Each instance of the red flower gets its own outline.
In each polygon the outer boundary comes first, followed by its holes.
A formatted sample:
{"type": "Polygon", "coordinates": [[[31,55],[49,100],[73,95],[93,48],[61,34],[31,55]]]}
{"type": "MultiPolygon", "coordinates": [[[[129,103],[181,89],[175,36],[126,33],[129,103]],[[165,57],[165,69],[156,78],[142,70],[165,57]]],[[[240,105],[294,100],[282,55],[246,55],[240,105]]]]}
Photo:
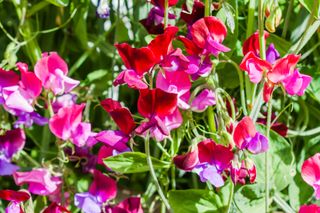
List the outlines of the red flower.
{"type": "Polygon", "coordinates": [[[26,192],[22,191],[6,190],[0,190],[0,199],[1,199],[13,202],[22,202],[28,200],[30,198],[30,194],[26,192]]]}
{"type": "Polygon", "coordinates": [[[185,21],[188,25],[191,25],[198,20],[204,17],[204,13],[205,7],[204,3],[203,3],[199,1],[195,1],[192,10],[190,14],[189,11],[188,13],[186,4],[183,4],[182,7],[182,11],[180,15],[181,19],[185,21]]]}
{"type": "Polygon", "coordinates": [[[59,205],[55,202],[51,203],[46,209],[44,209],[43,213],[72,213],[64,207],[60,205],[59,205]]]}
{"type": "MultiPolygon", "coordinates": [[[[165,0],[151,0],[151,3],[156,6],[163,8],[165,7],[165,0]]],[[[168,0],[168,5],[169,7],[173,6],[177,4],[179,0],[168,0]]]]}
{"type": "MultiPolygon", "coordinates": [[[[242,48],[243,54],[244,55],[251,51],[257,56],[259,56],[260,51],[259,40],[259,33],[258,31],[253,34],[247,39],[245,41],[243,45],[243,50],[242,48]]],[[[267,39],[269,35],[269,33],[265,31],[264,32],[264,38],[267,39]]]]}
{"type": "Polygon", "coordinates": [[[187,171],[191,171],[199,162],[198,153],[198,148],[196,147],[192,148],[191,149],[191,150],[184,154],[175,156],[173,160],[177,168],[187,171]]]}
{"type": "Polygon", "coordinates": [[[100,103],[104,109],[108,112],[114,121],[118,126],[121,131],[127,135],[129,135],[134,129],[136,125],[135,126],[134,120],[130,111],[126,108],[121,106],[121,104],[117,101],[108,98],[104,100],[100,102],[100,103]]]}
{"type": "Polygon", "coordinates": [[[149,49],[153,52],[155,59],[156,63],[158,63],[166,57],[169,53],[173,51],[172,42],[175,36],[178,31],[178,27],[172,26],[170,26],[166,28],[163,34],[158,35],[155,39],[152,40],[148,46],[149,49]]]}
{"type": "Polygon", "coordinates": [[[154,56],[152,52],[149,48],[145,47],[139,48],[132,48],[129,44],[125,43],[121,43],[123,44],[117,44],[115,45],[127,69],[131,69],[135,71],[138,75],[142,75],[146,72],[148,72],[150,68],[154,66],[154,60],[155,60],[154,56]]]}

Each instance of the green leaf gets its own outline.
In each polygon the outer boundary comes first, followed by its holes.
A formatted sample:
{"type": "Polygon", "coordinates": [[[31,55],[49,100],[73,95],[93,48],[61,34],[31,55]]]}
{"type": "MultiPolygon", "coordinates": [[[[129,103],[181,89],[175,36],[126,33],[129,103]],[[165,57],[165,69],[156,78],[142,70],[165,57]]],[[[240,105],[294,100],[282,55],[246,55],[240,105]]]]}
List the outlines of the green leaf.
{"type": "Polygon", "coordinates": [[[195,189],[181,190],[175,190],[169,191],[168,199],[171,207],[174,213],[190,213],[199,212],[203,213],[224,212],[226,209],[228,200],[221,195],[226,195],[228,196],[230,192],[225,191],[230,188],[227,184],[226,186],[222,187],[221,192],[217,194],[212,191],[206,190],[195,189]]]}
{"type": "MultiPolygon", "coordinates": [[[[105,165],[110,168],[114,171],[121,173],[127,174],[132,173],[146,172],[150,170],[149,169],[147,162],[147,158],[146,154],[139,152],[126,152],[115,156],[109,157],[105,159],[104,160],[105,165]]],[[[170,167],[170,163],[168,162],[162,161],[155,158],[151,157],[154,168],[157,169],[169,168],[170,167]]]]}
{"type": "MultiPolygon", "coordinates": [[[[293,158],[293,154],[292,149],[289,143],[281,136],[277,133],[271,130],[270,132],[269,143],[268,157],[269,161],[269,186],[273,187],[275,190],[280,191],[287,187],[292,180],[295,173],[295,169],[293,164],[292,166],[293,158]]],[[[265,183],[265,154],[258,154],[253,157],[255,163],[257,168],[257,176],[256,183],[265,183]]],[[[258,131],[265,134],[266,127],[264,126],[258,126],[258,131]]]]}
{"type": "Polygon", "coordinates": [[[317,7],[315,8],[314,17],[316,18],[320,17],[320,1],[318,0],[299,0],[300,3],[311,13],[314,7],[315,4],[316,6],[316,2],[314,1],[317,1],[317,7]]]}
{"type": "Polygon", "coordinates": [[[69,2],[69,0],[47,0],[45,1],[49,2],[54,5],[60,7],[64,7],[68,6],[69,2]]]}
{"type": "Polygon", "coordinates": [[[290,204],[295,210],[298,210],[300,206],[308,202],[309,198],[312,196],[314,191],[312,187],[307,184],[306,183],[302,178],[300,173],[298,173],[290,184],[288,190],[288,192],[290,204]]]}
{"type": "Polygon", "coordinates": [[[264,184],[256,184],[252,185],[247,185],[241,186],[237,192],[235,193],[234,200],[236,204],[236,205],[240,210],[240,211],[244,213],[249,212],[264,212],[264,184]]]}
{"type": "Polygon", "coordinates": [[[185,2],[187,9],[187,11],[182,11],[189,14],[193,13],[192,12],[194,3],[194,0],[186,0],[186,4],[185,2]]]}
{"type": "Polygon", "coordinates": [[[223,12],[225,13],[227,26],[228,26],[231,32],[234,33],[235,27],[235,22],[234,17],[233,15],[235,11],[233,7],[228,3],[227,2],[223,2],[222,7],[223,12]]]}

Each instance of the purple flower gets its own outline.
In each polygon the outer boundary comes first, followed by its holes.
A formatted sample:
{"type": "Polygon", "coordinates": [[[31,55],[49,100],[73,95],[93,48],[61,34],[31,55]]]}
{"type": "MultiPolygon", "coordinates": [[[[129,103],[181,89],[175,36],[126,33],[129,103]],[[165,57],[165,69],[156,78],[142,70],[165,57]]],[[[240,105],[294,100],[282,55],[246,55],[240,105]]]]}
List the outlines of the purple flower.
{"type": "Polygon", "coordinates": [[[269,63],[273,64],[276,60],[280,58],[280,56],[279,52],[275,49],[274,44],[271,43],[266,51],[266,59],[269,63]]]}
{"type": "Polygon", "coordinates": [[[192,102],[191,107],[192,111],[198,112],[202,112],[206,110],[208,106],[211,106],[216,104],[215,96],[214,92],[208,89],[204,89],[196,96],[192,102]]]}
{"type": "Polygon", "coordinates": [[[108,3],[108,1],[106,0],[98,0],[98,4],[96,12],[99,17],[105,19],[109,17],[110,15],[110,9],[108,3]]]}
{"type": "Polygon", "coordinates": [[[18,118],[15,122],[14,125],[15,128],[17,128],[22,125],[25,125],[26,127],[30,127],[35,123],[38,125],[43,126],[47,124],[49,120],[48,119],[48,118],[43,117],[39,114],[33,111],[34,112],[29,113],[25,112],[20,112],[15,115],[19,117],[18,118]]]}

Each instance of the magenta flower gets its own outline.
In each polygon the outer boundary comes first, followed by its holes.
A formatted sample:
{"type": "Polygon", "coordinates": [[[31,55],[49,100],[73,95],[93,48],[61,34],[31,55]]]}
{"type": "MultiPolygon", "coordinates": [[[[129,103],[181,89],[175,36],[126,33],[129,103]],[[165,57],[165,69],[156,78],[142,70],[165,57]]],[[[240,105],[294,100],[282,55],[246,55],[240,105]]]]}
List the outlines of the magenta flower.
{"type": "Polygon", "coordinates": [[[108,213],[142,213],[144,212],[141,204],[141,198],[139,197],[129,197],[121,202],[115,206],[108,206],[105,208],[105,212],[108,213]]]}
{"type": "Polygon", "coordinates": [[[191,75],[193,81],[197,80],[200,77],[207,77],[210,73],[212,69],[212,65],[211,61],[209,57],[206,57],[202,60],[199,56],[195,55],[190,55],[192,56],[187,56],[190,62],[189,61],[188,69],[185,70],[185,72],[191,75]]]}
{"type": "Polygon", "coordinates": [[[230,175],[234,184],[240,183],[238,184],[245,185],[248,179],[249,183],[254,183],[254,182],[256,178],[256,168],[253,161],[251,159],[247,158],[247,159],[241,161],[241,164],[238,162],[234,164],[232,164],[230,171],[230,175]]]}
{"type": "Polygon", "coordinates": [[[286,91],[289,95],[295,95],[302,96],[304,93],[309,84],[311,83],[312,77],[307,75],[302,74],[301,75],[297,69],[293,72],[293,74],[289,76],[285,79],[282,82],[283,85],[286,91]]]}
{"type": "Polygon", "coordinates": [[[190,79],[188,74],[182,71],[179,71],[175,72],[164,72],[164,74],[160,72],[158,73],[156,83],[156,87],[160,89],[169,93],[177,94],[178,101],[177,103],[179,108],[183,109],[187,109],[190,107],[188,103],[190,95],[191,84],[190,79]]]}
{"type": "Polygon", "coordinates": [[[43,53],[41,58],[36,64],[34,70],[36,75],[41,81],[44,88],[52,91],[55,95],[60,94],[68,93],[77,86],[80,82],[76,80],[72,79],[67,76],[68,72],[68,67],[64,60],[55,52],[51,52],[49,53],[43,53]]]}
{"type": "Polygon", "coordinates": [[[318,153],[313,156],[309,158],[305,161],[304,162],[301,169],[301,174],[304,181],[308,184],[314,188],[315,194],[316,199],[320,199],[320,153],[318,153]]]}
{"type": "Polygon", "coordinates": [[[229,168],[234,155],[230,147],[226,147],[222,145],[216,143],[210,139],[206,139],[198,144],[199,160],[199,164],[192,170],[199,175],[201,181],[204,182],[208,181],[216,187],[220,187],[224,185],[224,181],[222,175],[225,169],[229,168]]]}
{"type": "Polygon", "coordinates": [[[7,130],[5,134],[0,136],[0,176],[7,175],[11,175],[16,171],[20,168],[19,167],[13,164],[11,164],[11,160],[14,155],[23,149],[25,142],[26,139],[24,131],[21,129],[15,129],[13,130],[7,130]]]}
{"type": "Polygon", "coordinates": [[[169,135],[170,131],[164,122],[166,118],[171,115],[176,111],[177,107],[177,95],[172,93],[168,93],[160,89],[157,88],[152,90],[147,89],[143,90],[140,90],[140,95],[138,101],[138,112],[143,116],[149,120],[142,123],[135,131],[139,134],[143,134],[146,130],[154,128],[159,130],[163,135],[169,135]]]}
{"type": "Polygon", "coordinates": [[[0,74],[2,75],[0,81],[0,104],[2,104],[6,110],[12,114],[17,115],[23,113],[30,113],[34,111],[33,107],[33,103],[40,94],[42,89],[40,80],[36,77],[34,73],[28,71],[28,67],[26,64],[19,62],[17,66],[21,73],[20,81],[19,76],[15,73],[11,71],[5,71],[0,69],[0,74]],[[7,77],[8,81],[9,82],[5,82],[7,77]]]}
{"type": "Polygon", "coordinates": [[[57,113],[60,108],[71,106],[76,104],[77,96],[77,95],[69,93],[67,93],[61,96],[57,97],[56,98],[52,104],[52,106],[54,113],[57,113]]]}
{"type": "Polygon", "coordinates": [[[43,168],[38,168],[32,170],[28,172],[15,172],[13,175],[14,180],[16,184],[20,186],[24,184],[28,184],[29,185],[28,190],[29,191],[34,194],[39,195],[49,195],[54,194],[57,189],[58,191],[58,187],[61,182],[60,178],[52,176],[48,170],[43,168]]]}
{"type": "Polygon", "coordinates": [[[100,213],[101,211],[102,204],[108,200],[112,199],[116,197],[117,190],[116,181],[115,181],[97,170],[95,170],[94,173],[94,179],[92,183],[89,188],[89,192],[79,193],[78,192],[75,196],[75,205],[79,208],[80,208],[86,213],[100,213]]]}
{"type": "Polygon", "coordinates": [[[198,154],[199,155],[198,147],[197,146],[195,147],[190,147],[190,149],[187,153],[180,155],[175,156],[173,160],[177,168],[187,171],[191,171],[199,162],[198,154]]]}
{"type": "Polygon", "coordinates": [[[215,96],[214,92],[208,89],[204,89],[195,97],[191,104],[191,110],[197,112],[202,112],[206,110],[208,106],[211,106],[216,104],[215,96]]]}
{"type": "Polygon", "coordinates": [[[86,145],[87,140],[91,135],[91,124],[86,122],[81,122],[82,118],[82,112],[86,104],[82,104],[80,105],[74,105],[66,107],[60,108],[56,114],[49,120],[49,127],[52,133],[59,138],[63,140],[69,140],[77,146],[80,147],[86,145]]]}
{"type": "Polygon", "coordinates": [[[320,213],[320,206],[316,205],[317,204],[313,204],[309,205],[302,205],[299,210],[299,213],[320,213]]]}
{"type": "Polygon", "coordinates": [[[246,149],[252,153],[255,154],[261,153],[267,151],[269,147],[267,138],[259,132],[256,129],[253,122],[250,117],[246,116],[239,122],[235,128],[233,135],[233,138],[236,145],[239,149],[246,149]]]}
{"type": "Polygon", "coordinates": [[[48,207],[44,209],[42,213],[72,213],[64,207],[60,205],[55,202],[52,202],[48,207]]]}

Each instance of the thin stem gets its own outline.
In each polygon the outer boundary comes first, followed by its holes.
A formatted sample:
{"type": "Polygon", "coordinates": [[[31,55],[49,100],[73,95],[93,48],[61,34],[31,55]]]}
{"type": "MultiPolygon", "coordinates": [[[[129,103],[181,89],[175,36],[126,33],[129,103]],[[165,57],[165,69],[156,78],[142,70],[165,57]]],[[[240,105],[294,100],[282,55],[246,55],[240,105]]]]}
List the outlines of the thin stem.
{"type": "Polygon", "coordinates": [[[295,212],[290,205],[288,205],[286,201],[285,201],[280,197],[278,193],[277,192],[274,196],[274,200],[276,204],[277,203],[279,207],[283,209],[286,213],[295,213],[295,212]]]}
{"type": "Polygon", "coordinates": [[[168,25],[168,16],[169,4],[169,0],[165,0],[164,11],[164,27],[165,29],[168,25]]]}
{"type": "Polygon", "coordinates": [[[210,131],[212,132],[216,132],[216,126],[215,122],[214,115],[213,107],[211,106],[210,105],[207,109],[208,122],[210,131]]]}
{"type": "Polygon", "coordinates": [[[288,130],[288,134],[289,136],[287,137],[303,136],[309,136],[314,135],[320,133],[320,127],[316,127],[318,128],[310,129],[312,130],[302,131],[288,130]]]}
{"type": "Polygon", "coordinates": [[[286,38],[287,33],[288,29],[289,23],[290,18],[293,5],[294,0],[290,0],[289,5],[287,11],[287,13],[285,19],[284,27],[282,33],[282,38],[286,38]]]}
{"type": "Polygon", "coordinates": [[[226,213],[229,213],[231,209],[232,200],[233,200],[234,189],[234,185],[232,181],[230,179],[230,193],[228,202],[227,209],[226,213]]]}
{"type": "Polygon", "coordinates": [[[255,5],[255,1],[257,0],[250,0],[248,8],[248,16],[247,23],[246,38],[251,37],[249,36],[253,33],[254,25],[254,21],[255,5]]]}
{"type": "Polygon", "coordinates": [[[170,206],[162,190],[157,178],[152,162],[150,152],[150,143],[149,145],[150,139],[149,134],[148,132],[146,137],[145,144],[145,150],[147,157],[147,161],[150,171],[151,176],[155,184],[160,197],[168,210],[170,210],[170,206]]]}
{"type": "Polygon", "coordinates": [[[41,165],[30,156],[23,150],[21,150],[20,153],[22,156],[35,166],[37,167],[41,167],[41,165]]]}
{"type": "Polygon", "coordinates": [[[211,6],[211,4],[210,0],[205,0],[205,14],[204,15],[205,17],[210,16],[211,6]]]}
{"type": "MultiPolygon", "coordinates": [[[[268,153],[266,150],[265,155],[265,211],[266,213],[269,212],[269,166],[268,153]]],[[[267,122],[266,137],[269,139],[271,124],[272,106],[272,93],[269,102],[268,100],[267,118],[267,122]]]]}
{"type": "Polygon", "coordinates": [[[263,10],[264,0],[259,0],[258,11],[258,20],[259,32],[259,36],[260,54],[260,58],[264,60],[266,59],[265,43],[264,32],[264,14],[263,10]]]}

